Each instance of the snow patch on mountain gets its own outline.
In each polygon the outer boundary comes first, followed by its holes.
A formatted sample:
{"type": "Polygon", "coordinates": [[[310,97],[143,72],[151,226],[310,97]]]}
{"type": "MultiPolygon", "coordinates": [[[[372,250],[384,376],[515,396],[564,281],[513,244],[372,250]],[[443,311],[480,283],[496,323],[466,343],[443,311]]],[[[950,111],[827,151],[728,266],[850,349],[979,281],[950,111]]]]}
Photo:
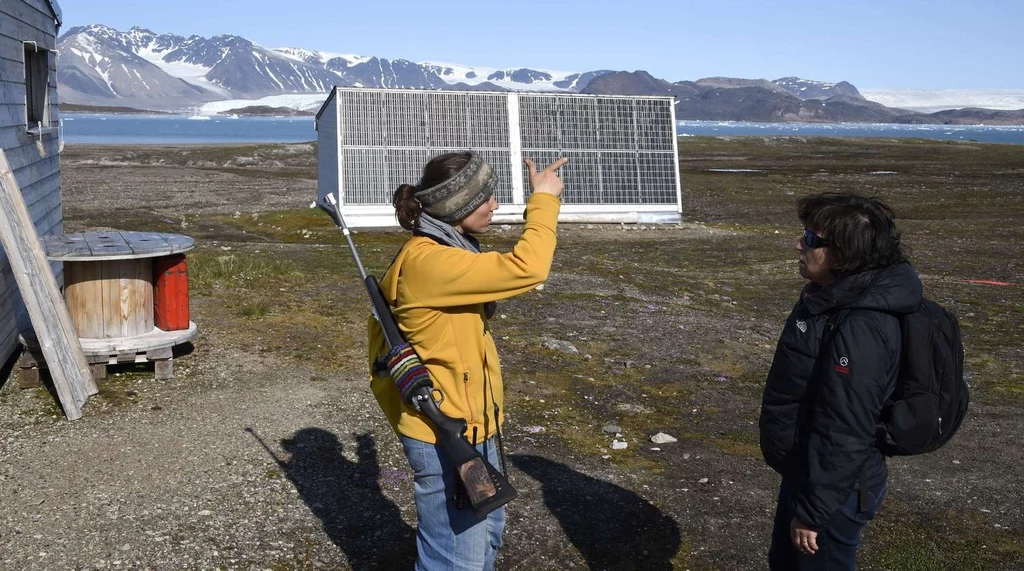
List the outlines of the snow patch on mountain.
{"type": "Polygon", "coordinates": [[[315,51],[302,48],[272,48],[269,50],[287,58],[297,61],[307,63],[315,61],[322,61],[320,54],[315,51]]]}
{"type": "Polygon", "coordinates": [[[153,64],[166,73],[203,89],[225,96],[230,97],[230,91],[207,79],[206,75],[212,68],[196,64],[187,63],[183,61],[167,62],[162,59],[166,50],[155,51],[153,45],[149,44],[136,50],[137,55],[153,64]]]}
{"type": "Polygon", "coordinates": [[[578,72],[534,69],[535,68],[504,68],[477,66],[471,66],[454,63],[435,61],[422,61],[417,63],[436,74],[447,83],[451,85],[462,83],[473,85],[489,82],[506,89],[524,91],[567,91],[567,89],[557,86],[557,82],[564,81],[572,75],[578,75],[578,72]]]}
{"type": "Polygon", "coordinates": [[[325,62],[332,59],[340,59],[348,62],[349,66],[352,66],[360,64],[370,60],[374,56],[367,56],[352,54],[339,53],[319,51],[318,53],[321,57],[320,61],[325,62]]]}
{"type": "Polygon", "coordinates": [[[1024,109],[1024,90],[1019,89],[997,90],[964,90],[940,89],[936,90],[918,89],[865,89],[860,91],[866,99],[891,107],[928,113],[952,109],[959,109],[972,107],[999,110],[1017,110],[1024,109]]]}
{"type": "Polygon", "coordinates": [[[74,43],[66,48],[64,48],[81,58],[106,84],[111,93],[116,93],[111,79],[109,73],[109,64],[104,66],[104,62],[110,59],[102,55],[100,48],[92,37],[85,36],[81,36],[76,38],[74,43]]]}
{"type": "Polygon", "coordinates": [[[373,56],[365,56],[354,54],[339,53],[323,51],[311,50],[303,48],[286,47],[282,48],[272,48],[268,50],[272,52],[290,59],[304,63],[326,64],[329,60],[341,60],[346,63],[345,67],[351,67],[371,60],[373,56]]]}

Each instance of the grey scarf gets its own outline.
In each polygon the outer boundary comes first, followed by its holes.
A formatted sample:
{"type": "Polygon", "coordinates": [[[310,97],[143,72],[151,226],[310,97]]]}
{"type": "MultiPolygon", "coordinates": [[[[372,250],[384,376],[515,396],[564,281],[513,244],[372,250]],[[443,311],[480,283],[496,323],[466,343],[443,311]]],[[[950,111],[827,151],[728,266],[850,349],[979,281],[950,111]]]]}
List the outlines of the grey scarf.
{"type": "Polygon", "coordinates": [[[479,243],[476,239],[460,232],[451,225],[441,221],[429,215],[425,211],[421,211],[418,224],[414,234],[429,237],[442,244],[476,253],[480,252],[479,243]]]}

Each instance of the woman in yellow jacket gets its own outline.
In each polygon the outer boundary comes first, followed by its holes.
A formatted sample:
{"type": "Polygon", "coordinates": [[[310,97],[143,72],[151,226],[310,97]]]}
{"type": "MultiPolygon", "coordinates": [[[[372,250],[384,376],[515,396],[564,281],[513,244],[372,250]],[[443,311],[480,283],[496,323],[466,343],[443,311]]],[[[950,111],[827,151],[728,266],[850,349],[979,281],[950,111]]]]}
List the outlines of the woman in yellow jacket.
{"type": "MultiPolygon", "coordinates": [[[[445,395],[440,408],[445,415],[467,421],[467,437],[493,466],[499,463],[493,439],[503,421],[503,383],[495,345],[488,323],[497,301],[532,290],[547,279],[555,249],[557,220],[563,185],[556,171],[568,161],[561,158],[539,172],[530,159],[526,160],[532,193],[527,203],[522,235],[511,252],[481,252],[474,235],[486,233],[498,204],[494,196],[493,169],[474,152],[440,154],[426,164],[418,185],[402,185],[394,192],[393,203],[400,226],[413,232],[381,280],[381,287],[403,334],[422,360],[435,387],[445,395]]],[[[374,372],[372,389],[380,405],[399,436],[414,475],[418,520],[416,569],[492,570],[506,518],[503,507],[478,520],[470,509],[455,507],[455,469],[436,443],[436,435],[423,416],[403,401],[392,379],[374,372]]],[[[387,351],[385,339],[375,320],[370,320],[369,347],[370,368],[387,351]]]]}

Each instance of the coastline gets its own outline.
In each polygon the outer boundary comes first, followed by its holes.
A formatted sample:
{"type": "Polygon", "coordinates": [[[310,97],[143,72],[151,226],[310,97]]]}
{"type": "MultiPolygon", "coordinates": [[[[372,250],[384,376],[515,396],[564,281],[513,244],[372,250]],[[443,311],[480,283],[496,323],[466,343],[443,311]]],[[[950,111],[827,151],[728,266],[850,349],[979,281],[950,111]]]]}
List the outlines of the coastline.
{"type": "MultiPolygon", "coordinates": [[[[313,141],[317,138],[313,116],[234,115],[204,116],[177,114],[131,114],[74,112],[65,114],[63,121],[65,141],[69,144],[199,144],[289,143],[313,141]]],[[[932,139],[952,141],[1024,145],[1024,126],[948,125],[914,125],[883,123],[779,123],[728,121],[676,121],[676,134],[683,138],[694,136],[743,137],[810,137],[932,139]]]]}
{"type": "MultiPolygon", "coordinates": [[[[178,111],[154,110],[114,106],[95,106],[71,104],[60,104],[58,110],[59,114],[103,114],[126,115],[160,115],[193,116],[197,113],[191,113],[184,110],[178,111]]],[[[233,116],[256,117],[314,117],[316,113],[284,107],[276,107],[260,105],[253,105],[222,111],[212,115],[201,115],[212,117],[229,117],[233,116]]]]}
{"type": "MultiPolygon", "coordinates": [[[[1024,109],[1014,110],[1001,110],[974,108],[961,108],[959,109],[947,109],[910,116],[905,120],[880,123],[871,120],[837,122],[809,120],[770,121],[766,120],[706,118],[698,119],[676,119],[680,121],[763,123],[768,124],[822,125],[829,124],[856,125],[923,125],[980,127],[985,126],[1024,127],[1024,109]],[[954,115],[962,112],[973,112],[966,117],[954,115]],[[944,114],[955,114],[947,120],[940,118],[944,114]]],[[[201,116],[216,117],[242,116],[247,117],[315,117],[316,113],[285,106],[273,106],[256,104],[227,109],[213,114],[201,114],[201,116]]],[[[97,113],[136,115],[197,115],[197,113],[186,111],[147,110],[129,107],[105,106],[94,106],[71,104],[62,104],[59,109],[59,113],[97,113]]]]}

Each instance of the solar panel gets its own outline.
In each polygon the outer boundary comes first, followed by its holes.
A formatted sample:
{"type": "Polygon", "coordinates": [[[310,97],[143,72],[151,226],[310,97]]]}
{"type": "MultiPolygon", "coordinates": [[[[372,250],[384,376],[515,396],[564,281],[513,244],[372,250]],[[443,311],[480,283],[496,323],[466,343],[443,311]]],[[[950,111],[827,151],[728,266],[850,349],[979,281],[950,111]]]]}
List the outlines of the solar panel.
{"type": "Polygon", "coordinates": [[[560,173],[565,184],[563,212],[582,218],[588,211],[607,216],[619,212],[638,212],[668,215],[666,220],[677,221],[681,210],[673,98],[609,96],[554,93],[434,91],[386,89],[335,88],[316,119],[320,149],[320,195],[340,190],[342,206],[354,212],[387,213],[394,190],[401,184],[416,184],[426,161],[440,153],[470,149],[480,153],[493,167],[497,178],[496,195],[500,203],[521,209],[529,196],[524,156],[542,168],[560,156],[570,160],[560,173]]]}

